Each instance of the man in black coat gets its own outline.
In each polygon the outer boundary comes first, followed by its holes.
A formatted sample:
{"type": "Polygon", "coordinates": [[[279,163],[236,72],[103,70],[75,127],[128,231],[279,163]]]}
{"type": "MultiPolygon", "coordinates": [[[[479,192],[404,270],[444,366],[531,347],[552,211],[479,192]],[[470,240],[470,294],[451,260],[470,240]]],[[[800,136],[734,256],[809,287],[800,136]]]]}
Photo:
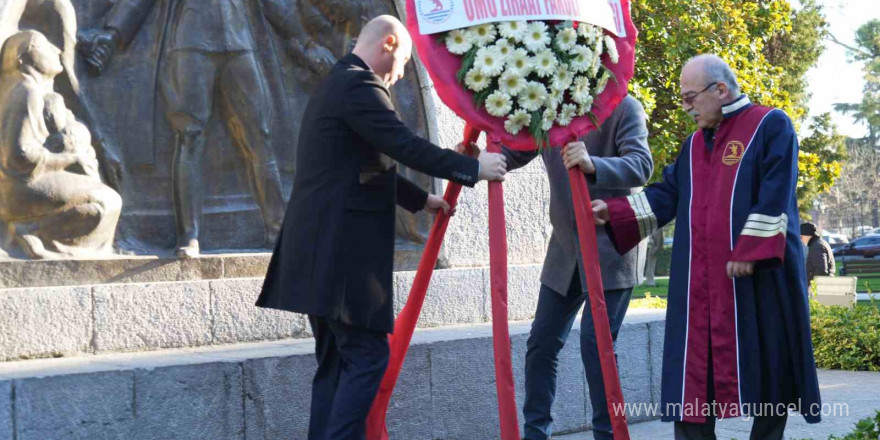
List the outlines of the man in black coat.
{"type": "Polygon", "coordinates": [[[835,263],[833,252],[829,244],[818,234],[816,226],[812,223],[806,222],[801,224],[800,228],[800,232],[802,240],[807,247],[806,270],[807,268],[807,282],[809,283],[813,280],[815,276],[833,276],[836,274],[835,263]]]}
{"type": "Polygon", "coordinates": [[[393,16],[380,16],[370,21],[362,30],[353,52],[340,59],[313,94],[303,117],[297,154],[298,167],[286,215],[257,306],[308,314],[316,342],[317,371],[313,383],[309,440],[365,439],[365,420],[390,357],[387,336],[393,329],[393,299],[392,276],[396,203],[413,212],[423,209],[429,212],[448,211],[449,205],[440,197],[429,194],[396,173],[396,161],[427,174],[471,186],[479,180],[503,180],[507,165],[502,155],[483,153],[477,160],[434,145],[411,132],[401,121],[393,106],[388,88],[403,76],[404,68],[411,56],[412,42],[404,26],[393,16]]]}

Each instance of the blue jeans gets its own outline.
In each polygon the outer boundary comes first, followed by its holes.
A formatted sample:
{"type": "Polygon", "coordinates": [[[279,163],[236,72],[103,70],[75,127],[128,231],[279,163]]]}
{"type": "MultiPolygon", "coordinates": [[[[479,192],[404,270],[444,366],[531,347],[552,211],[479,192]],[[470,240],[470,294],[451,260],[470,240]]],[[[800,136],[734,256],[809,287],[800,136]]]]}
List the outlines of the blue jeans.
{"type": "MultiPolygon", "coordinates": [[[[590,309],[589,299],[582,291],[578,272],[576,272],[566,297],[543,285],[541,286],[536,314],[527,343],[527,351],[525,363],[525,388],[526,394],[523,411],[525,421],[524,432],[526,440],[544,440],[549,438],[552,432],[551,408],[555,397],[558,360],[558,355],[563,347],[581,305],[585,304],[581,320],[580,339],[581,355],[585,370],[593,413],[592,424],[595,439],[613,439],[610,418],[605,397],[605,391],[598,354],[594,325],[590,309]]],[[[630,301],[632,288],[606,291],[605,298],[612,336],[615,341],[630,301]]]]}

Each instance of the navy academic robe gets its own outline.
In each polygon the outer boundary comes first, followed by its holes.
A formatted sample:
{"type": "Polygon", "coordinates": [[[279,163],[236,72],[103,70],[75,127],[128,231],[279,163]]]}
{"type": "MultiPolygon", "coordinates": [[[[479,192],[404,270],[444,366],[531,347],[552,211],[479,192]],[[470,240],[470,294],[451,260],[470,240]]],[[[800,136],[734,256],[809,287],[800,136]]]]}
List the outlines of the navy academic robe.
{"type": "Polygon", "coordinates": [[[624,252],[672,220],[676,218],[667,312],[660,410],[664,421],[706,422],[708,386],[713,386],[717,417],[770,415],[769,405],[794,405],[810,424],[820,420],[820,397],[812,346],[803,247],[800,240],[796,194],[798,143],[792,123],[784,111],[753,105],[743,96],[723,109],[724,117],[717,129],[694,133],[687,139],[676,162],[664,169],[662,181],[635,195],[607,200],[610,218],[608,229],[619,252],[624,252]],[[754,275],[731,279],[725,274],[728,261],[755,261],[754,275]],[[712,364],[712,377],[708,377],[710,360],[712,364]]]}

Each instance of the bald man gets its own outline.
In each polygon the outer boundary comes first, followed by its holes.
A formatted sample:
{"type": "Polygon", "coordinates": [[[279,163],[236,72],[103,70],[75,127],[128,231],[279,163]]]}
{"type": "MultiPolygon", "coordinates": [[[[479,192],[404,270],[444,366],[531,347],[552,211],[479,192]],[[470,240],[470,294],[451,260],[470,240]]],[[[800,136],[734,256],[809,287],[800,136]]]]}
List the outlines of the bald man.
{"type": "Polygon", "coordinates": [[[414,134],[401,122],[392,103],[389,88],[404,75],[404,68],[411,56],[412,42],[404,26],[395,17],[379,16],[365,26],[352,53],[342,57],[314,91],[302,121],[297,154],[298,167],[285,219],[257,306],[308,314],[315,340],[318,366],[313,383],[309,440],[365,439],[365,420],[390,357],[386,334],[393,332],[393,298],[392,275],[395,233],[395,203],[412,212],[424,210],[432,214],[450,207],[441,197],[428,193],[396,173],[396,161],[421,172],[472,187],[479,180],[503,180],[507,165],[502,155],[483,153],[477,160],[434,145],[414,134]]]}
{"type": "Polygon", "coordinates": [[[789,117],[780,110],[752,104],[740,91],[735,74],[723,60],[713,55],[701,55],[690,60],[681,71],[682,108],[692,116],[699,130],[687,138],[676,161],[664,170],[662,181],[635,195],[593,202],[598,224],[608,222],[607,230],[618,251],[624,252],[675,218],[676,223],[669,288],[660,405],[662,420],[675,422],[675,439],[715,439],[715,418],[754,416],[751,440],[782,440],[789,409],[797,410],[810,424],[820,421],[820,398],[812,346],[803,247],[800,242],[796,193],[798,162],[798,140],[789,117]]]}

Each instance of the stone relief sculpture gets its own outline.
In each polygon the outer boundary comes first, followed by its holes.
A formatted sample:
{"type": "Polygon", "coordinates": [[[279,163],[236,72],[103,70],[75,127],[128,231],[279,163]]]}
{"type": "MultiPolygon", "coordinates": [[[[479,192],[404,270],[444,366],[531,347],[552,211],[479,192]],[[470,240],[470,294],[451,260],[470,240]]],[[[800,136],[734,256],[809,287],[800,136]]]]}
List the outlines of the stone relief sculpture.
{"type": "Polygon", "coordinates": [[[0,0],[0,44],[7,37],[20,30],[32,29],[40,32],[55,46],[61,49],[61,63],[64,69],[55,81],[55,88],[64,98],[66,103],[79,120],[83,121],[92,136],[92,144],[95,148],[104,180],[117,191],[121,191],[122,172],[123,168],[118,149],[103,133],[99,126],[95,123],[94,111],[83,95],[81,85],[75,69],[77,22],[76,12],[70,0],[0,0]]]}
{"type": "MultiPolygon", "coordinates": [[[[215,253],[272,246],[283,215],[284,196],[295,172],[295,154],[298,125],[312,87],[353,44],[362,24],[372,15],[397,13],[393,0],[0,0],[0,41],[24,28],[38,31],[61,50],[62,72],[54,78],[55,95],[44,100],[45,150],[52,154],[73,154],[87,159],[66,167],[63,172],[99,179],[122,194],[126,208],[117,221],[115,248],[124,253],[164,255],[170,249],[187,258],[208,249],[215,253]],[[120,141],[118,153],[108,138],[120,141]],[[86,29],[77,36],[77,22],[86,29]]],[[[417,76],[411,73],[391,91],[405,122],[423,135],[429,134],[417,76]]],[[[398,244],[403,249],[418,250],[407,245],[421,243],[432,219],[398,210],[398,244]]],[[[436,184],[432,179],[402,167],[400,172],[430,191],[436,184]]],[[[64,256],[51,242],[43,247],[56,256],[64,256]]],[[[0,231],[0,248],[7,237],[0,231]]]]}
{"type": "MultiPolygon", "coordinates": [[[[368,0],[362,1],[340,0],[300,0],[296,2],[299,25],[294,28],[296,37],[291,40],[290,52],[299,65],[308,66],[312,73],[312,80],[317,80],[327,73],[337,59],[351,50],[363,24],[373,17],[382,14],[399,15],[392,1],[388,0],[368,0]]],[[[404,80],[392,89],[392,95],[398,109],[412,110],[401,115],[410,127],[420,130],[424,136],[427,123],[425,118],[420,86],[415,72],[408,72],[404,80]]],[[[425,235],[430,225],[430,220],[425,216],[411,213],[403,209],[398,209],[396,228],[399,246],[409,243],[421,244],[425,243],[425,235]]],[[[399,165],[399,172],[430,191],[433,186],[432,179],[399,165]]],[[[413,62],[406,69],[413,69],[413,62]]]]}
{"type": "Polygon", "coordinates": [[[13,242],[29,257],[43,259],[110,253],[122,202],[117,192],[101,182],[96,156],[88,130],[65,105],[63,97],[54,91],[54,78],[63,71],[60,50],[53,46],[39,31],[20,31],[6,39],[0,50],[0,219],[4,224],[7,250],[13,242]]]}
{"type": "MultiPolygon", "coordinates": [[[[199,236],[204,188],[201,164],[206,148],[206,127],[214,112],[215,100],[227,130],[248,163],[252,184],[264,221],[266,243],[275,243],[283,216],[283,203],[280,178],[274,155],[269,145],[271,114],[267,85],[255,54],[256,44],[248,23],[248,10],[243,0],[216,0],[207,4],[202,0],[128,0],[117,2],[106,17],[103,29],[92,34],[85,44],[86,60],[96,73],[103,71],[117,49],[126,47],[132,40],[155,5],[159,5],[160,22],[165,27],[161,37],[161,64],[158,68],[158,87],[167,104],[165,115],[176,134],[172,173],[172,193],[177,235],[177,254],[188,258],[200,254],[199,236]]],[[[283,38],[290,39],[296,20],[293,5],[284,0],[260,0],[258,6],[261,13],[283,38]]]]}

